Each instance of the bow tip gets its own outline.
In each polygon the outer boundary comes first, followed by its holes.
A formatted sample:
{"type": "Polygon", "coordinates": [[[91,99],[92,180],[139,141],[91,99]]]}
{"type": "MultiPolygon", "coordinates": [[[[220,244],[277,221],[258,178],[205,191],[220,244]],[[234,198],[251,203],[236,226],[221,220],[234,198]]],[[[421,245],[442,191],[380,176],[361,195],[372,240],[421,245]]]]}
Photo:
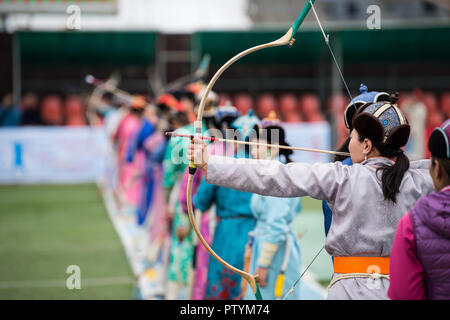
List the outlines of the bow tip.
{"type": "Polygon", "coordinates": [[[292,47],[293,46],[295,42],[295,38],[291,38],[289,41],[288,45],[290,46],[288,47],[292,47]]]}

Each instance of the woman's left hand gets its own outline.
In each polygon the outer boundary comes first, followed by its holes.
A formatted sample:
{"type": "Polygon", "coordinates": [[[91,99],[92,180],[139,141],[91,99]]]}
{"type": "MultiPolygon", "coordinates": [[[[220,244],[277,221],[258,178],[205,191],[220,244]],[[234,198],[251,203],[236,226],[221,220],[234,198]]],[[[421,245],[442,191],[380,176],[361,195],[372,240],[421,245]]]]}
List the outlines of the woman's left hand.
{"type": "Polygon", "coordinates": [[[268,268],[260,267],[259,266],[256,270],[255,274],[258,276],[257,279],[258,285],[261,287],[265,287],[267,284],[267,282],[268,268]]]}

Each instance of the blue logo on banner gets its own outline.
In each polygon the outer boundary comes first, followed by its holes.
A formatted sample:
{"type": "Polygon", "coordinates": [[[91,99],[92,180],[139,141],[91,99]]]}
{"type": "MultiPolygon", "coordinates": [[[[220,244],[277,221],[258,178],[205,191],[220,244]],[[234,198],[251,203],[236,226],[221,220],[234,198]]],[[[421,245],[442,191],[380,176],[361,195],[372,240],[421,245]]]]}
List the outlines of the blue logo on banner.
{"type": "Polygon", "coordinates": [[[22,144],[18,142],[16,142],[14,143],[15,159],[15,167],[20,168],[24,167],[23,166],[22,157],[22,144]]]}

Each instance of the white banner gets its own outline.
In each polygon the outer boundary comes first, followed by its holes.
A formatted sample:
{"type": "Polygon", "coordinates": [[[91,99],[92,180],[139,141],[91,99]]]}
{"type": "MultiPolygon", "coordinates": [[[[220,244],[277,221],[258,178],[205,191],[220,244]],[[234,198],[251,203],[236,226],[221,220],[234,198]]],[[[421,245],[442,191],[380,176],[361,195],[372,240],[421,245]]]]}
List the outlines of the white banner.
{"type": "MultiPolygon", "coordinates": [[[[331,130],[330,125],[326,122],[319,122],[315,123],[283,123],[286,133],[286,142],[292,146],[298,147],[318,149],[327,150],[331,150],[331,130]]],[[[323,162],[327,162],[332,161],[332,156],[328,154],[311,152],[299,151],[295,150],[291,158],[295,162],[304,162],[308,163],[323,162]]]]}
{"type": "Polygon", "coordinates": [[[20,127],[22,128],[0,129],[0,183],[4,184],[19,183],[69,183],[96,182],[104,176],[108,146],[107,136],[102,128],[80,127],[20,127]]]}
{"type": "MultiPolygon", "coordinates": [[[[109,141],[103,128],[79,127],[22,127],[20,128],[0,128],[0,184],[29,183],[71,183],[96,182],[108,175],[111,179],[114,174],[113,166],[115,162],[111,160],[115,155],[111,153],[109,141]]],[[[286,140],[292,146],[318,149],[331,150],[331,129],[327,122],[318,123],[283,123],[286,133],[286,140]]],[[[291,158],[295,162],[328,162],[332,159],[329,154],[295,151],[291,158]]]]}

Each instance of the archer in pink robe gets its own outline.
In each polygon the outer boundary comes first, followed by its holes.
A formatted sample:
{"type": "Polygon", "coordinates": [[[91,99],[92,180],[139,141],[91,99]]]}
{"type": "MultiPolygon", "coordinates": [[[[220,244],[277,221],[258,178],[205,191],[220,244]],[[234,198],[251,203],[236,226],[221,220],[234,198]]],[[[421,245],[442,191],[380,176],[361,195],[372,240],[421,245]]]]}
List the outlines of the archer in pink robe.
{"type": "Polygon", "coordinates": [[[117,155],[119,171],[119,185],[118,183],[119,193],[124,202],[135,207],[138,205],[140,200],[142,179],[136,178],[134,177],[142,171],[144,164],[144,155],[141,153],[137,154],[134,162],[130,163],[126,161],[127,152],[137,133],[140,127],[140,120],[135,114],[129,113],[124,116],[120,123],[114,136],[114,140],[117,141],[118,146],[117,155]]]}

